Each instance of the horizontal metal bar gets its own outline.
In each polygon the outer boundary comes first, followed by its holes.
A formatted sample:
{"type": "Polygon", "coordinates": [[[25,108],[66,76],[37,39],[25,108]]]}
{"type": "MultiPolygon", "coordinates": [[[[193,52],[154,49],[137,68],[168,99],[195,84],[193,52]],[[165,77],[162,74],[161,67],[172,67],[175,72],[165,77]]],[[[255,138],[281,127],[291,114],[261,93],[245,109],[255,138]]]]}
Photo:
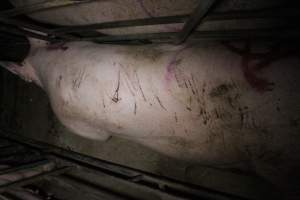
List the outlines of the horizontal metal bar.
{"type": "Polygon", "coordinates": [[[140,40],[153,40],[157,39],[166,40],[170,40],[174,39],[177,35],[177,33],[175,32],[166,32],[164,33],[151,33],[139,34],[113,35],[105,36],[89,37],[85,37],[80,40],[85,41],[93,41],[101,43],[102,42],[114,42],[121,41],[140,40]]]}
{"type": "Polygon", "coordinates": [[[49,172],[42,173],[38,175],[28,178],[10,183],[0,186],[0,192],[3,192],[11,188],[16,187],[20,187],[25,185],[28,184],[41,180],[48,176],[52,176],[62,174],[72,169],[72,167],[67,167],[69,166],[65,167],[59,168],[49,172]]]}
{"type": "Polygon", "coordinates": [[[59,179],[58,180],[71,185],[76,189],[86,194],[87,193],[97,195],[97,197],[105,199],[122,200],[126,200],[133,199],[124,196],[120,194],[115,193],[109,189],[103,188],[100,186],[93,183],[88,182],[84,180],[82,180],[76,177],[71,176],[61,175],[63,176],[55,177],[55,179],[59,179]]]}
{"type": "Polygon", "coordinates": [[[136,26],[157,25],[164,24],[181,23],[185,22],[188,18],[188,15],[179,15],[177,16],[157,17],[141,19],[127,20],[99,23],[86,25],[72,26],[67,26],[60,28],[59,28],[52,30],[52,33],[57,34],[71,33],[78,32],[84,32],[94,30],[107,29],[114,28],[131,27],[136,26]]]}
{"type": "Polygon", "coordinates": [[[78,4],[87,3],[92,2],[97,0],[46,0],[41,2],[40,2],[24,6],[0,12],[0,16],[3,17],[13,17],[18,15],[27,14],[43,10],[51,9],[61,7],[73,5],[78,4]]]}
{"type": "Polygon", "coordinates": [[[294,18],[298,16],[300,16],[300,13],[298,8],[265,8],[267,9],[247,10],[237,10],[222,12],[216,12],[210,13],[205,17],[203,21],[215,21],[232,20],[253,19],[261,19],[278,18],[282,18],[280,19],[287,18],[294,18]]]}
{"type": "Polygon", "coordinates": [[[128,167],[116,164],[106,161],[79,154],[71,151],[67,151],[63,149],[44,143],[40,142],[36,142],[31,139],[19,136],[17,138],[12,134],[7,134],[0,130],[2,137],[15,142],[24,143],[35,148],[40,148],[40,150],[51,155],[58,159],[62,159],[63,161],[72,163],[85,168],[95,168],[90,170],[93,170],[96,174],[96,170],[102,171],[102,173],[106,173],[107,175],[116,177],[121,181],[125,181],[126,183],[133,184],[138,188],[152,192],[158,193],[162,195],[174,195],[166,193],[162,190],[158,188],[155,189],[142,184],[138,183],[143,181],[147,183],[162,185],[166,187],[172,188],[179,191],[192,195],[202,197],[215,197],[212,199],[242,199],[236,196],[220,192],[203,187],[185,183],[168,178],[152,174],[128,167]],[[135,177],[139,177],[138,179],[135,177]]]}
{"type": "Polygon", "coordinates": [[[51,30],[48,29],[34,24],[32,24],[22,21],[14,19],[9,19],[1,17],[0,18],[0,22],[11,25],[14,25],[20,27],[31,29],[35,31],[37,31],[45,33],[51,33],[51,30]]]}
{"type": "Polygon", "coordinates": [[[295,39],[300,39],[300,27],[290,28],[282,28],[278,27],[278,28],[253,29],[246,29],[242,30],[240,29],[234,30],[212,31],[198,31],[194,32],[191,36],[191,40],[231,40],[252,39],[267,39],[265,40],[282,39],[288,40],[295,39]]]}
{"type": "Polygon", "coordinates": [[[30,169],[42,166],[50,163],[50,161],[48,160],[42,160],[44,161],[40,161],[36,162],[23,165],[11,168],[4,170],[0,170],[0,175],[11,173],[21,172],[19,171],[21,171],[30,169]]]}
{"type": "MultiPolygon", "coordinates": [[[[89,31],[104,29],[119,28],[139,26],[154,25],[170,24],[175,23],[182,23],[186,21],[189,17],[189,15],[179,15],[175,16],[155,17],[141,19],[127,20],[108,22],[98,23],[85,25],[71,26],[66,26],[54,29],[49,32],[60,35],[68,33],[84,32],[89,31]]],[[[300,16],[300,12],[294,8],[282,8],[274,10],[270,9],[249,10],[239,11],[216,12],[209,14],[203,18],[203,21],[231,20],[235,19],[236,20],[254,18],[258,19],[259,18],[287,18],[300,16]]]]}
{"type": "Polygon", "coordinates": [[[4,148],[0,148],[0,158],[3,157],[9,156],[13,154],[21,154],[27,151],[25,147],[20,145],[12,145],[4,148]]]}
{"type": "Polygon", "coordinates": [[[57,39],[49,37],[48,35],[44,35],[27,30],[16,28],[12,26],[6,26],[0,25],[0,31],[1,31],[17,35],[20,35],[34,38],[46,41],[53,42],[57,41],[57,39]]]}
{"type": "Polygon", "coordinates": [[[0,194],[0,200],[16,200],[14,199],[13,198],[13,197],[6,196],[5,194],[0,194]]]}
{"type": "Polygon", "coordinates": [[[34,193],[27,191],[22,188],[12,188],[14,189],[10,189],[3,193],[4,196],[9,197],[13,200],[45,200],[45,198],[43,198],[40,196],[34,193]]]}
{"type": "MultiPolygon", "coordinates": [[[[276,38],[279,39],[283,39],[300,38],[299,29],[298,27],[292,28],[286,28],[288,29],[277,27],[279,28],[257,29],[248,29],[226,30],[204,31],[197,31],[191,34],[191,40],[226,40],[233,39],[235,40],[251,38],[252,39],[259,39],[263,38],[268,39],[272,39],[276,38]]],[[[101,43],[112,42],[116,43],[121,41],[142,40],[162,40],[165,42],[169,42],[177,37],[178,33],[176,32],[167,32],[163,33],[137,34],[106,36],[92,37],[85,37],[80,40],[92,41],[101,43]]]]}

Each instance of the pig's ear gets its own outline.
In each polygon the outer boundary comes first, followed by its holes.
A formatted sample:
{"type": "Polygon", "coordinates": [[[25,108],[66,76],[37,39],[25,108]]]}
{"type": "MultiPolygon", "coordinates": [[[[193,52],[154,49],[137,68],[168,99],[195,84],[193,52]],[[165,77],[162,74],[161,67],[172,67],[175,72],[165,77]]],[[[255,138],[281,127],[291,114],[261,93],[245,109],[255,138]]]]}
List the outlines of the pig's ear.
{"type": "Polygon", "coordinates": [[[14,74],[19,75],[18,73],[18,69],[16,68],[21,67],[22,67],[21,65],[13,62],[7,61],[0,61],[0,66],[4,67],[6,69],[14,74]]]}
{"type": "Polygon", "coordinates": [[[14,74],[19,76],[22,79],[28,82],[33,82],[35,83],[42,88],[43,88],[42,84],[34,69],[30,63],[25,61],[22,64],[13,62],[5,61],[0,61],[0,66],[4,67],[5,68],[14,74]]]}
{"type": "Polygon", "coordinates": [[[32,81],[33,76],[32,69],[31,69],[27,66],[22,65],[24,64],[19,64],[14,62],[4,61],[0,61],[0,65],[5,68],[9,71],[16,75],[17,75],[22,79],[28,82],[32,82],[33,80],[32,81]]]}

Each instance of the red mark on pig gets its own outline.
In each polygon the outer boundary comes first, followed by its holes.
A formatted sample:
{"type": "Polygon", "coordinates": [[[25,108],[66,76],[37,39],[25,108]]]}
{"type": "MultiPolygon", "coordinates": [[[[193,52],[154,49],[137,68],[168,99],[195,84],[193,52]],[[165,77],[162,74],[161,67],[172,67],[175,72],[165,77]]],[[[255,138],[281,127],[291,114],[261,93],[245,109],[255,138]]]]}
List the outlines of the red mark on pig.
{"type": "Polygon", "coordinates": [[[171,58],[171,59],[166,67],[166,70],[165,79],[167,82],[168,85],[169,83],[172,79],[173,78],[175,77],[176,64],[178,63],[178,57],[182,52],[188,48],[190,47],[183,47],[183,48],[176,52],[171,58]]]}
{"type": "Polygon", "coordinates": [[[64,46],[67,44],[64,42],[59,42],[57,43],[50,44],[45,48],[49,51],[60,50],[65,51],[70,47],[64,46]]]}
{"type": "Polygon", "coordinates": [[[272,63],[276,61],[293,55],[300,50],[296,49],[291,49],[284,51],[279,44],[277,44],[270,48],[268,52],[264,53],[255,53],[251,52],[251,44],[248,42],[246,42],[244,48],[238,48],[228,43],[223,44],[231,51],[241,56],[242,58],[241,68],[242,68],[244,76],[249,85],[257,91],[263,93],[261,92],[272,91],[273,89],[274,83],[263,77],[260,77],[259,74],[261,74],[261,70],[265,68],[270,67],[272,63]],[[255,63],[252,62],[255,61],[255,63]]]}

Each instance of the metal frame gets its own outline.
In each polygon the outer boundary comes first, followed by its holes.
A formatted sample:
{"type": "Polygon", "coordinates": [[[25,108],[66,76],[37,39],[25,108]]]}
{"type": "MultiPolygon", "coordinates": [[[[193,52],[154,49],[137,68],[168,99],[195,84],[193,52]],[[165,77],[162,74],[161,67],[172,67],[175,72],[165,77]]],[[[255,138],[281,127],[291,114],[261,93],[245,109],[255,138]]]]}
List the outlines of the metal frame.
{"type": "Polygon", "coordinates": [[[300,16],[298,9],[291,6],[287,8],[274,8],[246,11],[234,11],[219,13],[214,12],[212,7],[219,2],[216,0],[206,0],[200,1],[199,5],[191,15],[186,15],[158,17],[110,22],[92,24],[77,26],[55,26],[51,28],[37,23],[26,22],[15,18],[14,17],[43,10],[51,9],[64,6],[68,6],[85,3],[89,3],[98,0],[45,0],[44,2],[0,12],[0,20],[3,24],[0,30],[20,35],[37,38],[51,42],[62,42],[88,40],[100,43],[112,43],[121,44],[141,42],[144,43],[163,42],[179,44],[189,39],[194,40],[216,40],[255,39],[267,38],[278,39],[290,39],[289,35],[293,35],[293,39],[298,38],[298,27],[287,27],[284,32],[288,35],[280,34],[283,28],[265,29],[257,29],[249,30],[248,35],[245,30],[204,31],[200,32],[195,31],[201,22],[214,21],[237,20],[246,19],[277,19],[279,18],[288,20],[288,21],[300,16]],[[106,35],[99,33],[92,37],[87,36],[83,33],[90,32],[97,33],[96,30],[127,27],[167,24],[172,24],[174,23],[184,23],[183,29],[179,32],[165,33],[151,33],[123,35],[106,35]],[[19,28],[16,28],[8,25],[12,25],[19,28]]]}
{"type": "MultiPolygon", "coordinates": [[[[72,185],[73,188],[82,190],[82,194],[91,193],[97,196],[105,196],[109,199],[144,199],[129,193],[118,193],[114,191],[114,187],[121,185],[125,185],[135,191],[137,196],[140,193],[147,193],[155,196],[159,199],[181,200],[198,199],[218,199],[222,200],[237,199],[246,199],[235,195],[226,193],[211,189],[182,182],[134,169],[129,167],[123,166],[106,161],[86,156],[81,154],[66,150],[44,143],[38,142],[28,138],[22,137],[11,132],[0,130],[0,146],[2,141],[9,142],[11,147],[21,145],[32,151],[36,151],[43,156],[43,160],[37,159],[31,163],[5,170],[0,171],[0,175],[14,172],[19,173],[25,170],[32,169],[35,167],[44,165],[50,162],[55,163],[56,167],[50,171],[44,172],[37,175],[0,185],[0,195],[5,192],[9,192],[12,188],[21,188],[31,184],[38,184],[39,181],[48,180],[54,180],[72,185]],[[110,188],[106,188],[98,183],[88,182],[84,179],[86,173],[89,173],[102,183],[103,176],[111,177],[114,181],[110,188]]],[[[83,196],[81,199],[85,199],[83,196]]]]}

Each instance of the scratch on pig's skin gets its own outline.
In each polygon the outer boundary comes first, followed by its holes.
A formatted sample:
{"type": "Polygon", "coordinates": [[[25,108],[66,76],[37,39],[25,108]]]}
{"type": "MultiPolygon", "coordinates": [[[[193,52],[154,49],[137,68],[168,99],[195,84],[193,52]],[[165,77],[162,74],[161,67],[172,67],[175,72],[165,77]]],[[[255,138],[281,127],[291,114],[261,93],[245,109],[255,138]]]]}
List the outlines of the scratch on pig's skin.
{"type": "Polygon", "coordinates": [[[148,16],[149,17],[154,17],[150,11],[148,10],[144,4],[143,0],[137,0],[137,1],[141,8],[148,16]]]}
{"type": "Polygon", "coordinates": [[[103,97],[102,102],[103,107],[105,110],[106,106],[104,100],[104,99],[103,97]]]}
{"type": "Polygon", "coordinates": [[[112,101],[116,103],[118,103],[119,99],[120,100],[119,96],[120,84],[120,69],[118,75],[118,80],[117,87],[113,96],[112,101]]]}
{"type": "Polygon", "coordinates": [[[190,86],[191,90],[194,96],[196,93],[193,86],[193,85],[189,79],[188,82],[190,86]]]}
{"type": "Polygon", "coordinates": [[[135,101],[134,110],[134,115],[136,115],[137,111],[137,105],[135,101]]]}
{"type": "Polygon", "coordinates": [[[174,119],[175,117],[175,121],[177,124],[178,120],[177,113],[175,111],[174,119]]]}
{"type": "Polygon", "coordinates": [[[184,131],[188,136],[188,130],[186,129],[184,129],[184,131]]]}
{"type": "Polygon", "coordinates": [[[62,75],[59,75],[59,76],[56,81],[56,84],[57,88],[60,88],[62,79],[62,75]]]}
{"type": "Polygon", "coordinates": [[[79,89],[84,78],[85,72],[85,70],[80,70],[78,74],[78,77],[73,80],[72,85],[73,90],[79,89]]]}
{"type": "Polygon", "coordinates": [[[167,112],[167,110],[162,103],[158,96],[155,96],[162,109],[166,110],[167,112]]]}
{"type": "Polygon", "coordinates": [[[141,86],[140,80],[137,73],[136,72],[136,77],[138,82],[138,86],[144,100],[144,101],[148,101],[147,100],[141,86]]]}

